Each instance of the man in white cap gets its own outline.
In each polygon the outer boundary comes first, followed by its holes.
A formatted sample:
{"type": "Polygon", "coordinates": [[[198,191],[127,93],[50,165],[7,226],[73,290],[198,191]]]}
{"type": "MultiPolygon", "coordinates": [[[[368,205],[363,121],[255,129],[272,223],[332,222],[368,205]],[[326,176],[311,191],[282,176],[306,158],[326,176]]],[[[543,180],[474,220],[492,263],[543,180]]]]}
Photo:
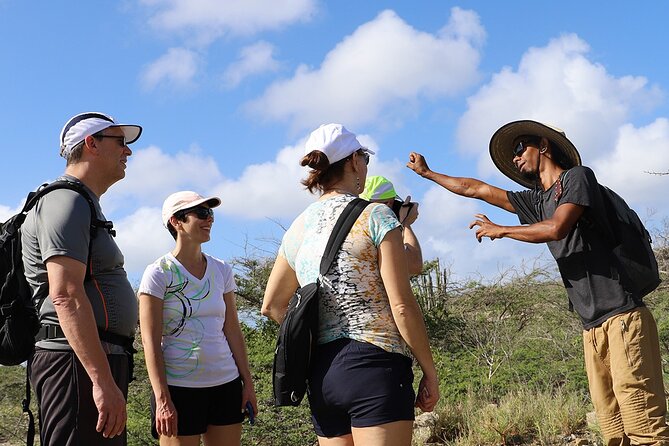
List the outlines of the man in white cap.
{"type": "Polygon", "coordinates": [[[123,256],[114,240],[110,222],[106,222],[98,200],[112,184],[125,177],[126,161],[132,153],[128,146],[139,138],[142,128],[136,125],[119,124],[110,116],[100,113],[82,113],[71,118],[62,129],[60,136],[60,154],[67,162],[64,175],[58,179],[76,184],[82,191],[59,189],[46,194],[28,214],[22,229],[23,259],[26,277],[33,291],[33,298],[38,308],[42,327],[37,337],[36,350],[29,362],[29,376],[38,399],[41,445],[123,445],[127,443],[125,426],[127,417],[126,404],[128,384],[132,374],[132,342],[138,317],[136,297],[123,268],[123,256]]]}
{"type": "Polygon", "coordinates": [[[613,253],[611,240],[605,235],[612,232],[600,187],[592,170],[582,165],[577,149],[561,130],[535,121],[523,120],[509,123],[498,129],[490,141],[490,153],[493,161],[502,173],[528,189],[521,192],[510,192],[471,178],[452,177],[430,170],[423,156],[414,152],[410,153],[408,167],[420,175],[461,196],[479,199],[518,215],[521,226],[500,226],[478,213],[469,228],[476,228],[476,236],[480,243],[484,236],[492,240],[504,237],[531,243],[546,242],[558,265],[572,307],[580,317],[584,328],[583,332],[585,361],[591,396],[601,430],[608,445],[651,444],[669,444],[669,430],[666,424],[666,407],[658,334],[655,320],[643,303],[643,293],[638,292],[629,274],[613,253]]]}

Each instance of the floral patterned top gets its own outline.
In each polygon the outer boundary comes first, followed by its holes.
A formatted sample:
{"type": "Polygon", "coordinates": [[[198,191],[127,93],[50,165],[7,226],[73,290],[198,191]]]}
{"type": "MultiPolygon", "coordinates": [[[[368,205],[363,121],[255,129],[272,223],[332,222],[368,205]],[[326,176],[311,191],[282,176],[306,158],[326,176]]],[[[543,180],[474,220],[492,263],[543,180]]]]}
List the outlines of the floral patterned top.
{"type": "MultiPolygon", "coordinates": [[[[401,226],[389,206],[378,203],[371,203],[366,207],[353,226],[329,271],[321,281],[321,291],[319,303],[319,328],[318,343],[323,344],[341,338],[348,338],[373,344],[387,351],[406,354],[407,349],[393,318],[387,294],[381,278],[378,262],[378,247],[388,232],[401,226]]],[[[284,257],[295,271],[300,287],[316,281],[319,275],[320,261],[331,233],[338,218],[348,203],[356,197],[350,195],[341,195],[313,203],[299,215],[285,234],[278,254],[284,257]]]]}

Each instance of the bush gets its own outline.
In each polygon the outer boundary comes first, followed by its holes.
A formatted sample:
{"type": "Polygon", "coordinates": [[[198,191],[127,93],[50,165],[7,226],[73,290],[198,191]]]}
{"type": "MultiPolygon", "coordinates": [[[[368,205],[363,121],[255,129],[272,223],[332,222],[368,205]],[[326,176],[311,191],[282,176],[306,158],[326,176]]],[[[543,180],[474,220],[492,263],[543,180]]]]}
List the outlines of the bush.
{"type": "Polygon", "coordinates": [[[437,412],[438,419],[434,424],[430,444],[447,444],[457,446],[473,446],[487,444],[493,445],[538,444],[544,445],[561,443],[563,438],[572,435],[591,438],[596,434],[586,429],[586,415],[588,405],[581,396],[559,389],[552,391],[529,388],[508,393],[497,404],[471,391],[462,400],[442,403],[437,412]]]}

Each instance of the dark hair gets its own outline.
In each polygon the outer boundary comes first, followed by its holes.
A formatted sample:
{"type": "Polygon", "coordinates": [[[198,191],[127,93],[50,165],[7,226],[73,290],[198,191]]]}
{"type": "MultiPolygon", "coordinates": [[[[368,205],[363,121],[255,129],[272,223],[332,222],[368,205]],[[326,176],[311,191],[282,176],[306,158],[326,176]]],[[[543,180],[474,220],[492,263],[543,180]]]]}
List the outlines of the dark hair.
{"type": "MultiPolygon", "coordinates": [[[[81,159],[83,152],[83,148],[85,144],[85,138],[81,142],[74,146],[74,147],[69,153],[66,157],[66,165],[69,166],[76,163],[81,159]]],[[[90,136],[91,136],[97,139],[101,139],[100,135],[102,135],[102,130],[90,136]]],[[[78,120],[74,123],[79,122],[78,120]]]]}
{"type": "Polygon", "coordinates": [[[169,232],[176,241],[177,238],[177,233],[175,229],[169,221],[167,224],[167,228],[169,232]]]}
{"type": "MultiPolygon", "coordinates": [[[[301,181],[307,190],[312,193],[316,190],[324,191],[340,180],[344,174],[344,167],[347,161],[352,159],[353,153],[346,157],[332,164],[330,164],[326,155],[322,151],[314,150],[302,158],[300,162],[300,166],[307,166],[312,169],[307,178],[301,181]]],[[[359,149],[355,153],[362,154],[365,150],[359,149]]]]}
{"type": "Polygon", "coordinates": [[[547,138],[549,142],[551,149],[551,157],[554,162],[563,169],[567,170],[573,167],[572,163],[558,145],[555,144],[553,140],[547,138]]]}
{"type": "MultiPolygon", "coordinates": [[[[173,226],[168,219],[167,225],[166,225],[169,232],[176,241],[177,238],[177,232],[175,228],[173,226]]],[[[182,221],[186,221],[187,217],[186,217],[184,212],[182,211],[178,211],[172,215],[178,219],[178,220],[182,221]]]]}
{"type": "Polygon", "coordinates": [[[66,156],[66,165],[69,166],[74,164],[78,162],[81,158],[83,153],[83,149],[85,141],[83,141],[74,146],[74,147],[66,156]]]}

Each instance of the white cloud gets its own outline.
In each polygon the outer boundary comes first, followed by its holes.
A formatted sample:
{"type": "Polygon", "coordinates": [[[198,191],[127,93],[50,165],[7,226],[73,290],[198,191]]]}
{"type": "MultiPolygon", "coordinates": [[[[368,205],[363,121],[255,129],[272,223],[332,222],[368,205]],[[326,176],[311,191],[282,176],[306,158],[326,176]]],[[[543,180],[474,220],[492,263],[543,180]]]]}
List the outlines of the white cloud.
{"type": "Polygon", "coordinates": [[[223,211],[237,217],[252,219],[294,217],[315,199],[303,187],[298,181],[306,176],[306,169],[298,165],[303,153],[303,144],[282,148],[274,161],[246,166],[239,179],[225,181],[217,186],[216,191],[224,200],[223,211]]]}
{"type": "Polygon", "coordinates": [[[323,122],[344,122],[351,126],[375,122],[383,118],[389,121],[400,120],[414,109],[419,99],[434,99],[460,93],[475,83],[479,77],[477,70],[480,58],[479,47],[485,33],[475,12],[453,7],[449,23],[435,35],[413,29],[394,12],[387,10],[378,15],[375,19],[361,26],[328,53],[318,69],[300,65],[291,79],[276,82],[267,89],[261,97],[247,105],[252,113],[274,120],[289,121],[296,130],[315,126],[323,122]]]}
{"type": "Polygon", "coordinates": [[[315,14],[317,7],[316,0],[228,0],[224,1],[216,0],[145,0],[141,1],[151,10],[150,24],[157,29],[161,30],[191,33],[198,39],[202,41],[210,41],[228,33],[244,35],[248,35],[267,30],[279,29],[296,22],[307,21],[315,14]]]}
{"type": "Polygon", "coordinates": [[[14,215],[20,211],[20,208],[12,209],[11,207],[3,205],[0,205],[0,222],[4,222],[14,215]]]}
{"type": "Polygon", "coordinates": [[[419,218],[413,226],[422,248],[424,259],[440,258],[444,267],[450,264],[454,278],[463,279],[479,275],[490,278],[495,277],[512,267],[518,267],[521,261],[535,258],[542,255],[546,250],[545,245],[533,245],[508,239],[494,240],[484,239],[480,244],[475,237],[475,230],[470,230],[469,225],[474,219],[475,214],[484,213],[493,221],[499,224],[518,224],[517,216],[504,212],[499,212],[479,201],[457,196],[438,186],[433,186],[421,197],[415,197],[420,201],[419,218]]]}
{"type": "Polygon", "coordinates": [[[643,207],[649,207],[665,212],[669,207],[669,195],[665,192],[669,181],[669,177],[653,175],[648,172],[669,172],[669,118],[659,118],[645,127],[637,128],[630,124],[626,124],[621,127],[617,135],[617,140],[612,151],[604,153],[591,164],[600,182],[612,188],[632,204],[643,206],[636,209],[640,216],[645,218],[643,207]]]}
{"type": "MultiPolygon", "coordinates": [[[[514,189],[521,188],[497,172],[488,153],[489,140],[495,130],[505,123],[518,119],[533,119],[555,125],[563,129],[578,148],[585,165],[592,167],[600,182],[613,188],[633,206],[642,218],[647,217],[649,208],[660,212],[654,216],[658,220],[666,216],[669,197],[664,191],[668,177],[651,175],[644,172],[669,170],[669,119],[661,117],[642,127],[630,123],[661,102],[663,93],[642,76],[614,76],[604,66],[589,59],[590,48],[587,43],[572,33],[552,40],[545,47],[528,49],[522,57],[517,69],[506,67],[492,77],[491,81],[468,99],[468,109],[459,121],[457,136],[460,152],[478,157],[479,174],[514,189]]],[[[532,258],[530,244],[484,240],[483,245],[508,246],[499,252],[487,251],[491,259],[532,258]]],[[[452,244],[444,237],[433,231],[436,247],[445,252],[468,253],[461,261],[455,260],[456,266],[469,259],[470,252],[476,258],[478,251],[474,246],[466,246],[463,238],[459,235],[452,244]]],[[[518,224],[516,220],[506,224],[518,224]]]]}
{"type": "Polygon", "coordinates": [[[193,86],[193,81],[199,70],[202,64],[201,57],[195,52],[191,50],[183,48],[170,48],[165,54],[145,67],[140,76],[141,83],[144,89],[149,90],[153,89],[160,85],[164,85],[172,87],[187,88],[193,86]]]}
{"type": "Polygon", "coordinates": [[[140,276],[146,266],[173,248],[174,242],[167,229],[162,226],[160,208],[140,207],[132,214],[114,222],[117,233],[116,241],[124,256],[125,262],[124,267],[130,276],[140,276]]]}
{"type": "MultiPolygon", "coordinates": [[[[308,173],[308,169],[299,165],[300,160],[304,154],[304,143],[307,138],[302,138],[296,145],[285,147],[279,151],[275,159],[269,162],[247,166],[239,178],[232,180],[225,180],[216,188],[216,192],[224,199],[223,212],[230,214],[239,218],[256,220],[267,218],[281,218],[292,219],[317,198],[304,189],[300,182],[308,173]]],[[[373,139],[367,135],[358,135],[359,142],[377,152],[377,145],[373,139]]],[[[378,161],[377,157],[372,157],[370,161],[370,170],[375,171],[378,161]]],[[[383,170],[393,171],[389,164],[383,163],[383,170]]]]}
{"type": "Polygon", "coordinates": [[[588,59],[589,45],[573,33],[551,40],[546,47],[531,48],[523,55],[516,71],[509,67],[505,67],[474,95],[468,99],[468,109],[459,121],[458,132],[458,145],[463,153],[472,153],[472,147],[480,148],[473,154],[478,155],[480,172],[483,176],[495,175],[500,178],[488,154],[488,142],[495,130],[505,123],[518,119],[533,119],[562,128],[579,149],[585,164],[608,152],[614,145],[618,130],[636,110],[647,110],[660,101],[662,95],[657,87],[649,86],[647,80],[640,76],[628,76],[616,77],[608,73],[605,67],[588,59]]]}
{"type": "Polygon", "coordinates": [[[264,41],[260,41],[250,46],[243,48],[238,59],[230,65],[223,75],[225,84],[229,88],[234,88],[246,78],[250,76],[270,71],[276,71],[279,67],[279,63],[274,58],[274,46],[264,41]]]}
{"type": "Polygon", "coordinates": [[[103,209],[110,214],[116,210],[133,206],[161,206],[164,199],[174,191],[191,189],[203,194],[210,193],[217,184],[221,182],[223,178],[218,168],[217,162],[210,156],[204,155],[197,147],[185,152],[179,152],[173,155],[164,152],[156,146],[151,146],[147,148],[136,150],[129,159],[125,179],[115,184],[102,198],[103,209]]]}

